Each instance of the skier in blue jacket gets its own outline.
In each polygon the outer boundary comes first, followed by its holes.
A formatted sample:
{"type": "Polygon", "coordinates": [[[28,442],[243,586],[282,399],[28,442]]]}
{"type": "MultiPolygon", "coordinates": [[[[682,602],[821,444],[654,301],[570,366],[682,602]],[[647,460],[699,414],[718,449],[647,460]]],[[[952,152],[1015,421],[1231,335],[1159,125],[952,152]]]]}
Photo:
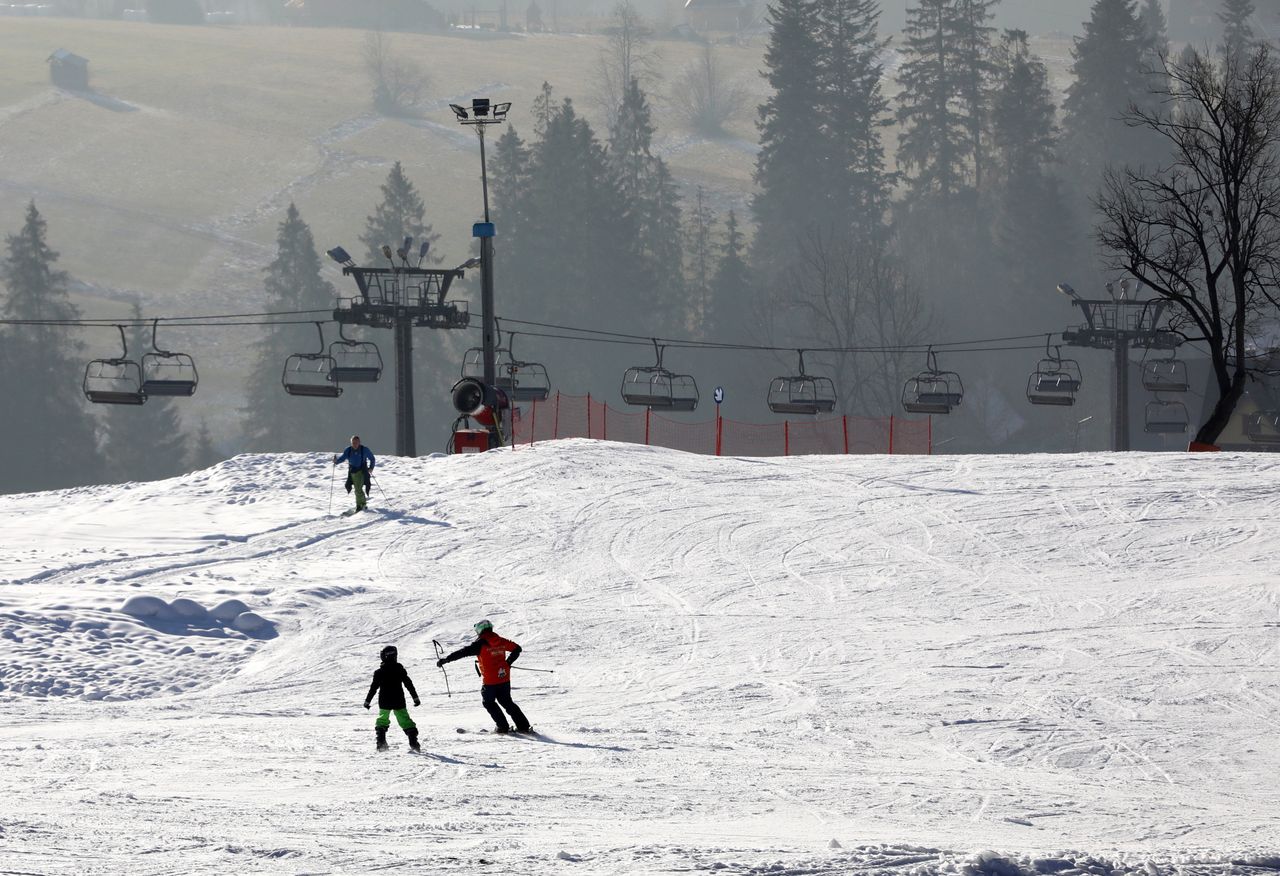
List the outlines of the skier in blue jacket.
{"type": "Polygon", "coordinates": [[[356,502],[356,511],[364,511],[371,486],[371,479],[375,463],[374,455],[370,449],[362,445],[358,435],[353,435],[350,440],[350,445],[340,454],[333,457],[335,467],[341,461],[347,461],[349,466],[348,476],[345,487],[349,494],[355,488],[356,502]]]}

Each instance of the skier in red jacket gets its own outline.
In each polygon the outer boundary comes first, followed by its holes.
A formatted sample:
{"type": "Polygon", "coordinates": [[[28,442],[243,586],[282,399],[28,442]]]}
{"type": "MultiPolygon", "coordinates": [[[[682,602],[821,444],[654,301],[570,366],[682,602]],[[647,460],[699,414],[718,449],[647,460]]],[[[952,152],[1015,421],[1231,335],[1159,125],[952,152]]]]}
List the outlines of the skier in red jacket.
{"type": "Polygon", "coordinates": [[[466,656],[476,657],[482,679],[482,700],[485,708],[494,721],[497,733],[508,733],[512,729],[502,710],[506,710],[515,726],[514,731],[523,733],[532,731],[529,720],[511,698],[510,669],[522,651],[521,645],[496,635],[490,620],[482,620],[473,625],[478,637],[473,643],[455,651],[437,661],[437,667],[466,656]]]}

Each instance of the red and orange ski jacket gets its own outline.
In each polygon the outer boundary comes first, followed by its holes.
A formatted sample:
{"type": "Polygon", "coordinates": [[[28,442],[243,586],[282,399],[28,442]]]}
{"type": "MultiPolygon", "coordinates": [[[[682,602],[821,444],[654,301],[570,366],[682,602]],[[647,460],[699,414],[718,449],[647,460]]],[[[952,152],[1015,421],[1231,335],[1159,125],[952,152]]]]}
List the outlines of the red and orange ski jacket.
{"type": "Polygon", "coordinates": [[[475,657],[478,663],[483,685],[510,683],[510,667],[523,650],[519,644],[499,636],[491,630],[486,630],[471,644],[457,650],[442,658],[442,662],[447,663],[468,656],[475,657]]]}

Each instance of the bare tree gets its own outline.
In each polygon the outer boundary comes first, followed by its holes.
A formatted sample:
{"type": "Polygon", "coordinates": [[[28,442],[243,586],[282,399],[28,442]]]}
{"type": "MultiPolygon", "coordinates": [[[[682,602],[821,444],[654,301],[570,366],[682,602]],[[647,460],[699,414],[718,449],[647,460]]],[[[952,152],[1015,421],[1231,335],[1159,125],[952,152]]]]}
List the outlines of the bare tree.
{"type": "Polygon", "coordinates": [[[813,229],[800,242],[800,250],[786,302],[804,316],[812,336],[805,349],[836,351],[826,354],[834,364],[834,379],[841,395],[841,406],[844,412],[877,417],[896,409],[912,363],[907,359],[920,356],[902,352],[900,347],[918,345],[931,326],[922,297],[880,239],[836,235],[813,229]]]}
{"type": "Polygon", "coordinates": [[[411,58],[394,54],[391,39],[380,32],[369,32],[366,37],[362,53],[362,59],[371,83],[373,104],[378,113],[391,116],[415,116],[429,86],[429,79],[423,67],[411,58]]]}
{"type": "Polygon", "coordinates": [[[690,128],[700,133],[711,136],[722,134],[726,123],[741,111],[747,96],[743,83],[726,78],[712,46],[708,44],[703,49],[699,57],[684,68],[675,84],[673,102],[677,113],[690,128]]]}
{"type": "Polygon", "coordinates": [[[1172,151],[1167,164],[1155,170],[1129,167],[1107,171],[1096,205],[1103,217],[1097,236],[1113,267],[1137,277],[1171,308],[1171,326],[1187,340],[1207,343],[1219,397],[1195,440],[1212,445],[1228,423],[1244,390],[1250,367],[1251,339],[1277,311],[1276,283],[1280,273],[1280,68],[1264,47],[1244,57],[1225,57],[1219,65],[1198,52],[1177,61],[1161,61],[1169,86],[1155,108],[1131,107],[1125,115],[1128,125],[1158,134],[1172,151]]]}
{"type": "Polygon", "coordinates": [[[643,91],[650,92],[653,85],[661,79],[658,66],[660,57],[650,44],[653,32],[630,0],[619,0],[613,10],[610,23],[605,32],[608,38],[597,59],[596,101],[606,119],[605,129],[613,129],[629,83],[635,78],[643,91]]]}

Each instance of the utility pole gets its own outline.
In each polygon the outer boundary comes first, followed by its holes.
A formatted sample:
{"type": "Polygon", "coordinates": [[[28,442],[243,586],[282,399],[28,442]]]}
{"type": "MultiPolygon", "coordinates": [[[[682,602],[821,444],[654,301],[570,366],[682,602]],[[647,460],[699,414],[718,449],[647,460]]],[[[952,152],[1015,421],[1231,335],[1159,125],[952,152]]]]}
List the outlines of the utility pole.
{"type": "MultiPolygon", "coordinates": [[[[490,218],[487,184],[487,172],[485,150],[485,130],[488,126],[504,123],[511,103],[492,103],[488,98],[474,98],[469,109],[455,104],[449,105],[461,124],[474,127],[479,137],[481,162],[484,221],[473,224],[473,236],[480,241],[480,263],[482,275],[482,289],[483,381],[487,387],[496,383],[496,351],[497,345],[494,294],[494,270],[493,241],[495,230],[490,218]]],[[[490,427],[490,447],[497,446],[500,437],[496,425],[490,427]]]]}
{"type": "Polygon", "coordinates": [[[1156,328],[1165,306],[1162,299],[1132,300],[1127,296],[1137,288],[1126,277],[1117,284],[1106,283],[1110,299],[1084,299],[1077,295],[1069,284],[1058,284],[1057,291],[1069,296],[1085,315],[1085,325],[1063,330],[1063,341],[1070,346],[1113,350],[1113,380],[1111,389],[1112,451],[1128,451],[1130,447],[1128,374],[1129,370],[1128,350],[1132,347],[1155,349],[1177,349],[1179,337],[1170,331],[1156,328]]]}

